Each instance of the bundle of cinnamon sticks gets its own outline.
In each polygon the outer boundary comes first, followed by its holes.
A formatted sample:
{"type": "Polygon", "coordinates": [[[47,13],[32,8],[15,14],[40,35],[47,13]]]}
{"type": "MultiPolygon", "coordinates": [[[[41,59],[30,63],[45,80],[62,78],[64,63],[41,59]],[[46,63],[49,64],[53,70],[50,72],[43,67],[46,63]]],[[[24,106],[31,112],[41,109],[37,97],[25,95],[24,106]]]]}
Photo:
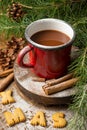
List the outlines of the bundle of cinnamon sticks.
{"type": "Polygon", "coordinates": [[[13,68],[5,70],[1,72],[0,73],[0,78],[6,77],[7,76],[11,73],[13,72],[13,68]]]}
{"type": "Polygon", "coordinates": [[[8,87],[8,86],[13,80],[14,79],[13,68],[12,68],[10,69],[9,69],[0,73],[0,78],[5,78],[1,81],[0,86],[0,92],[4,90],[4,89],[8,87]]]}
{"type": "Polygon", "coordinates": [[[73,77],[73,73],[69,73],[71,74],[68,74],[60,78],[46,81],[46,84],[43,86],[42,87],[46,95],[47,94],[48,95],[61,91],[71,87],[75,85],[75,83],[80,79],[78,77],[74,78],[73,77]]]}

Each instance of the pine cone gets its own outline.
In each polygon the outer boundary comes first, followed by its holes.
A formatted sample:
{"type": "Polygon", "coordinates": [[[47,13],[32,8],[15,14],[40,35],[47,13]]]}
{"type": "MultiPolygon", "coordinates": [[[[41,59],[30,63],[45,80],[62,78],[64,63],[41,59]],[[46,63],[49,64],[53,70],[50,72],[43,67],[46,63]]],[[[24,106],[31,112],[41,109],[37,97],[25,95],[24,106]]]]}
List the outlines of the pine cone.
{"type": "Polygon", "coordinates": [[[7,13],[9,17],[13,18],[14,20],[18,22],[23,16],[24,14],[22,7],[19,3],[17,3],[13,2],[12,5],[11,4],[7,10],[7,13]]]}
{"type": "Polygon", "coordinates": [[[17,56],[17,55],[22,48],[23,48],[25,44],[25,40],[22,38],[18,38],[12,37],[10,41],[7,42],[6,47],[3,51],[1,48],[0,53],[0,70],[5,70],[13,67],[14,62],[17,56]]]}
{"type": "Polygon", "coordinates": [[[8,59],[7,58],[7,54],[6,56],[7,52],[6,50],[2,50],[1,48],[0,53],[0,70],[4,70],[8,69],[9,63],[8,59]]]}

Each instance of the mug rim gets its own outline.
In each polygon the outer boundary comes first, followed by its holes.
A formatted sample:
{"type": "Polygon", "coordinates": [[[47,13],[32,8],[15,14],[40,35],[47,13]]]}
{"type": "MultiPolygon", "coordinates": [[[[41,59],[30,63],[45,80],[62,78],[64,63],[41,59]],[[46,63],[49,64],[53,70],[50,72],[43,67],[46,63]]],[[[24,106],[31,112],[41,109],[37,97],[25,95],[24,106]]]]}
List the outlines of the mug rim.
{"type": "MultiPolygon", "coordinates": [[[[45,19],[40,19],[33,22],[26,27],[25,32],[25,37],[28,42],[32,45],[38,48],[48,50],[52,50],[57,49],[64,48],[72,44],[75,39],[76,35],[74,30],[70,24],[65,21],[60,19],[50,18],[43,18],[45,19]],[[45,20],[56,20],[66,24],[71,28],[73,32],[73,36],[72,39],[71,39],[67,42],[61,45],[55,46],[48,46],[42,45],[37,43],[32,40],[31,39],[28,35],[28,33],[30,26],[36,22],[45,21],[43,20],[47,21],[45,20]]],[[[39,31],[38,30],[38,32],[39,32],[39,31]]]]}

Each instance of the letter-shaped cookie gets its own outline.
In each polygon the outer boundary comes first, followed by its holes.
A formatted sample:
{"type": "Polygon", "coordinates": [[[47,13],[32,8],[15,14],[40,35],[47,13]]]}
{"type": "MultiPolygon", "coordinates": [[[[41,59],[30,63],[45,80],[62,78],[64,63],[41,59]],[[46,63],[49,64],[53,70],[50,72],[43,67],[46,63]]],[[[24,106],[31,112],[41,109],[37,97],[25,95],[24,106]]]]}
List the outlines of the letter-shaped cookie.
{"type": "Polygon", "coordinates": [[[8,111],[4,112],[4,115],[8,125],[11,126],[12,126],[20,122],[24,122],[26,120],[25,116],[23,112],[20,108],[16,108],[14,111],[14,113],[12,113],[8,111]]]}
{"type": "Polygon", "coordinates": [[[10,90],[8,90],[4,92],[0,92],[0,96],[2,97],[2,102],[1,103],[5,105],[6,104],[12,103],[15,102],[14,98],[12,96],[12,91],[10,90]]]}
{"type": "Polygon", "coordinates": [[[46,125],[46,121],[44,113],[40,111],[38,111],[32,119],[31,122],[32,125],[39,125],[45,127],[46,125]]]}
{"type": "Polygon", "coordinates": [[[65,117],[64,113],[60,112],[57,112],[52,115],[53,122],[54,120],[54,125],[52,125],[56,128],[61,128],[65,127],[67,123],[65,118],[63,117],[65,117]]]}

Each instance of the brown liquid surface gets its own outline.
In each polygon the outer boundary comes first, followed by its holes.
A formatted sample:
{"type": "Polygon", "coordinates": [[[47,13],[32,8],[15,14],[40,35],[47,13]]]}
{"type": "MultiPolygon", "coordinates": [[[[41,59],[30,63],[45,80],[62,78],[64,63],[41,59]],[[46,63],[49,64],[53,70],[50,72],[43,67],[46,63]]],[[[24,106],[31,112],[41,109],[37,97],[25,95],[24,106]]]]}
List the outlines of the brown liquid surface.
{"type": "Polygon", "coordinates": [[[31,40],[32,40],[37,43],[42,45],[49,46],[56,46],[61,45],[68,42],[70,40],[69,36],[68,36],[65,34],[61,32],[53,30],[46,30],[44,31],[40,31],[31,36],[31,40]]]}

